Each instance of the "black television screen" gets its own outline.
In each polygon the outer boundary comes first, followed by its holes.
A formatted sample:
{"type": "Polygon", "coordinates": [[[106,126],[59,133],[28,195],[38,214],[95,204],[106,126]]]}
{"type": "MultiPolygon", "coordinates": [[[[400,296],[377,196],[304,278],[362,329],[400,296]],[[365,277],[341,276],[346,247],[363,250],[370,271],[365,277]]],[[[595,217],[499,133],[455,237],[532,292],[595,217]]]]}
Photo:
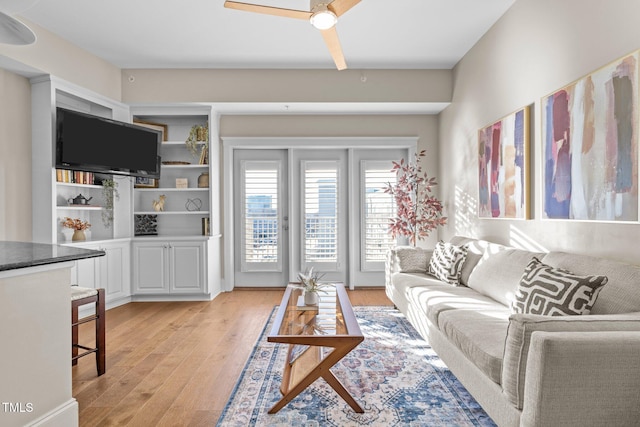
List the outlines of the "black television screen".
{"type": "Polygon", "coordinates": [[[56,168],[71,169],[96,172],[155,178],[160,178],[160,163],[159,150],[161,142],[161,132],[151,129],[131,124],[73,111],[58,107],[56,111],[57,117],[56,136],[56,168]]]}

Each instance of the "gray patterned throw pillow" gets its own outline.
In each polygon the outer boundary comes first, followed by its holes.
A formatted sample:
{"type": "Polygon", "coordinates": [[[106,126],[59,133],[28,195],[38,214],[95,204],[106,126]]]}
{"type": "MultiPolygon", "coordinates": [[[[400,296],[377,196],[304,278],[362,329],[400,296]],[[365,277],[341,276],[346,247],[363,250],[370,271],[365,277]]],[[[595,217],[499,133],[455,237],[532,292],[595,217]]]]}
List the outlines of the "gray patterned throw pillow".
{"type": "Polygon", "coordinates": [[[467,250],[466,246],[458,246],[440,241],[436,246],[429,262],[429,273],[441,280],[450,284],[456,285],[460,285],[460,277],[463,265],[467,255],[467,250]]]}
{"type": "Polygon", "coordinates": [[[405,273],[425,273],[427,270],[428,262],[431,255],[431,251],[416,247],[408,246],[406,247],[396,247],[395,252],[400,272],[405,273]]]}
{"type": "Polygon", "coordinates": [[[556,316],[563,315],[578,315],[589,314],[596,300],[599,293],[608,280],[607,276],[596,276],[578,275],[566,270],[552,267],[543,263],[534,257],[526,267],[515,296],[512,308],[513,313],[535,314],[556,316]]]}

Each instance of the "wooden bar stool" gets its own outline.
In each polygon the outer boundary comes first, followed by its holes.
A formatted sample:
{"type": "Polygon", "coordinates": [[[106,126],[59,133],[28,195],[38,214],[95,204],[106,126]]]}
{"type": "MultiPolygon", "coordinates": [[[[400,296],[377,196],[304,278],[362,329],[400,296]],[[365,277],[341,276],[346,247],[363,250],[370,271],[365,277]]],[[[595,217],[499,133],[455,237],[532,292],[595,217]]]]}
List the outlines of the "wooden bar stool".
{"type": "Polygon", "coordinates": [[[93,353],[96,353],[96,363],[98,376],[104,374],[106,369],[105,328],[105,290],[101,288],[97,289],[75,286],[71,286],[71,298],[72,306],[71,310],[72,318],[72,365],[76,365],[79,358],[93,353]],[[88,347],[78,343],[78,325],[91,321],[95,321],[95,347],[88,347]],[[95,304],[95,314],[78,320],[78,311],[79,307],[88,304],[95,304]],[[86,350],[79,354],[79,349],[86,350]]]}

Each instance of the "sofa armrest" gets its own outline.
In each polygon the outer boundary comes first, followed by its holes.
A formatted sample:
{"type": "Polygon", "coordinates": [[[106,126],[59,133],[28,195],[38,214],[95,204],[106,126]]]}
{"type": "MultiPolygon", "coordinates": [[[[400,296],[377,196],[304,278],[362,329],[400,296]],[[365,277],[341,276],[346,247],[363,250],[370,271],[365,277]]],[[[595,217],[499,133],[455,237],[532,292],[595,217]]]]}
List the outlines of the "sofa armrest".
{"type": "Polygon", "coordinates": [[[637,426],[640,419],[640,332],[545,332],[539,331],[532,334],[524,395],[524,406],[520,426],[601,426],[605,425],[626,426],[637,426]]]}
{"type": "Polygon", "coordinates": [[[519,409],[523,409],[524,391],[525,382],[528,371],[527,365],[529,355],[531,351],[530,346],[532,334],[540,331],[549,332],[587,332],[592,333],[606,331],[640,331],[640,313],[631,313],[627,314],[570,316],[549,316],[518,314],[514,314],[510,316],[505,345],[502,368],[501,381],[503,392],[511,403],[519,409]]]}

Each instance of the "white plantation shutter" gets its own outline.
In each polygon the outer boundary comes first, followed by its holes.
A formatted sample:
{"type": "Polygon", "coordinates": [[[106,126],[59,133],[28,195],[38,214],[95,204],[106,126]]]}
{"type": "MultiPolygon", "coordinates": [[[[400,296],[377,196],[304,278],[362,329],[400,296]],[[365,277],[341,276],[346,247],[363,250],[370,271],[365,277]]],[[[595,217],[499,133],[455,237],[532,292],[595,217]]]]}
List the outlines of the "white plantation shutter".
{"type": "Polygon", "coordinates": [[[307,266],[311,266],[315,263],[322,263],[323,270],[333,269],[331,262],[335,266],[338,261],[338,214],[339,210],[338,197],[339,180],[338,171],[338,161],[304,161],[303,166],[303,218],[304,222],[303,255],[303,263],[307,266]]]}
{"type": "Polygon", "coordinates": [[[279,199],[279,181],[280,167],[278,162],[272,161],[244,161],[242,168],[242,198],[241,202],[243,214],[242,233],[242,271],[280,271],[281,261],[280,252],[280,221],[278,205],[279,199]]]}
{"type": "Polygon", "coordinates": [[[395,173],[391,171],[391,161],[362,161],[363,179],[363,188],[364,188],[361,219],[362,235],[362,249],[361,261],[363,270],[376,271],[383,269],[386,256],[389,249],[395,242],[388,233],[389,223],[389,218],[393,216],[395,211],[395,203],[391,194],[385,193],[384,189],[388,183],[395,183],[396,179],[395,173]]]}

